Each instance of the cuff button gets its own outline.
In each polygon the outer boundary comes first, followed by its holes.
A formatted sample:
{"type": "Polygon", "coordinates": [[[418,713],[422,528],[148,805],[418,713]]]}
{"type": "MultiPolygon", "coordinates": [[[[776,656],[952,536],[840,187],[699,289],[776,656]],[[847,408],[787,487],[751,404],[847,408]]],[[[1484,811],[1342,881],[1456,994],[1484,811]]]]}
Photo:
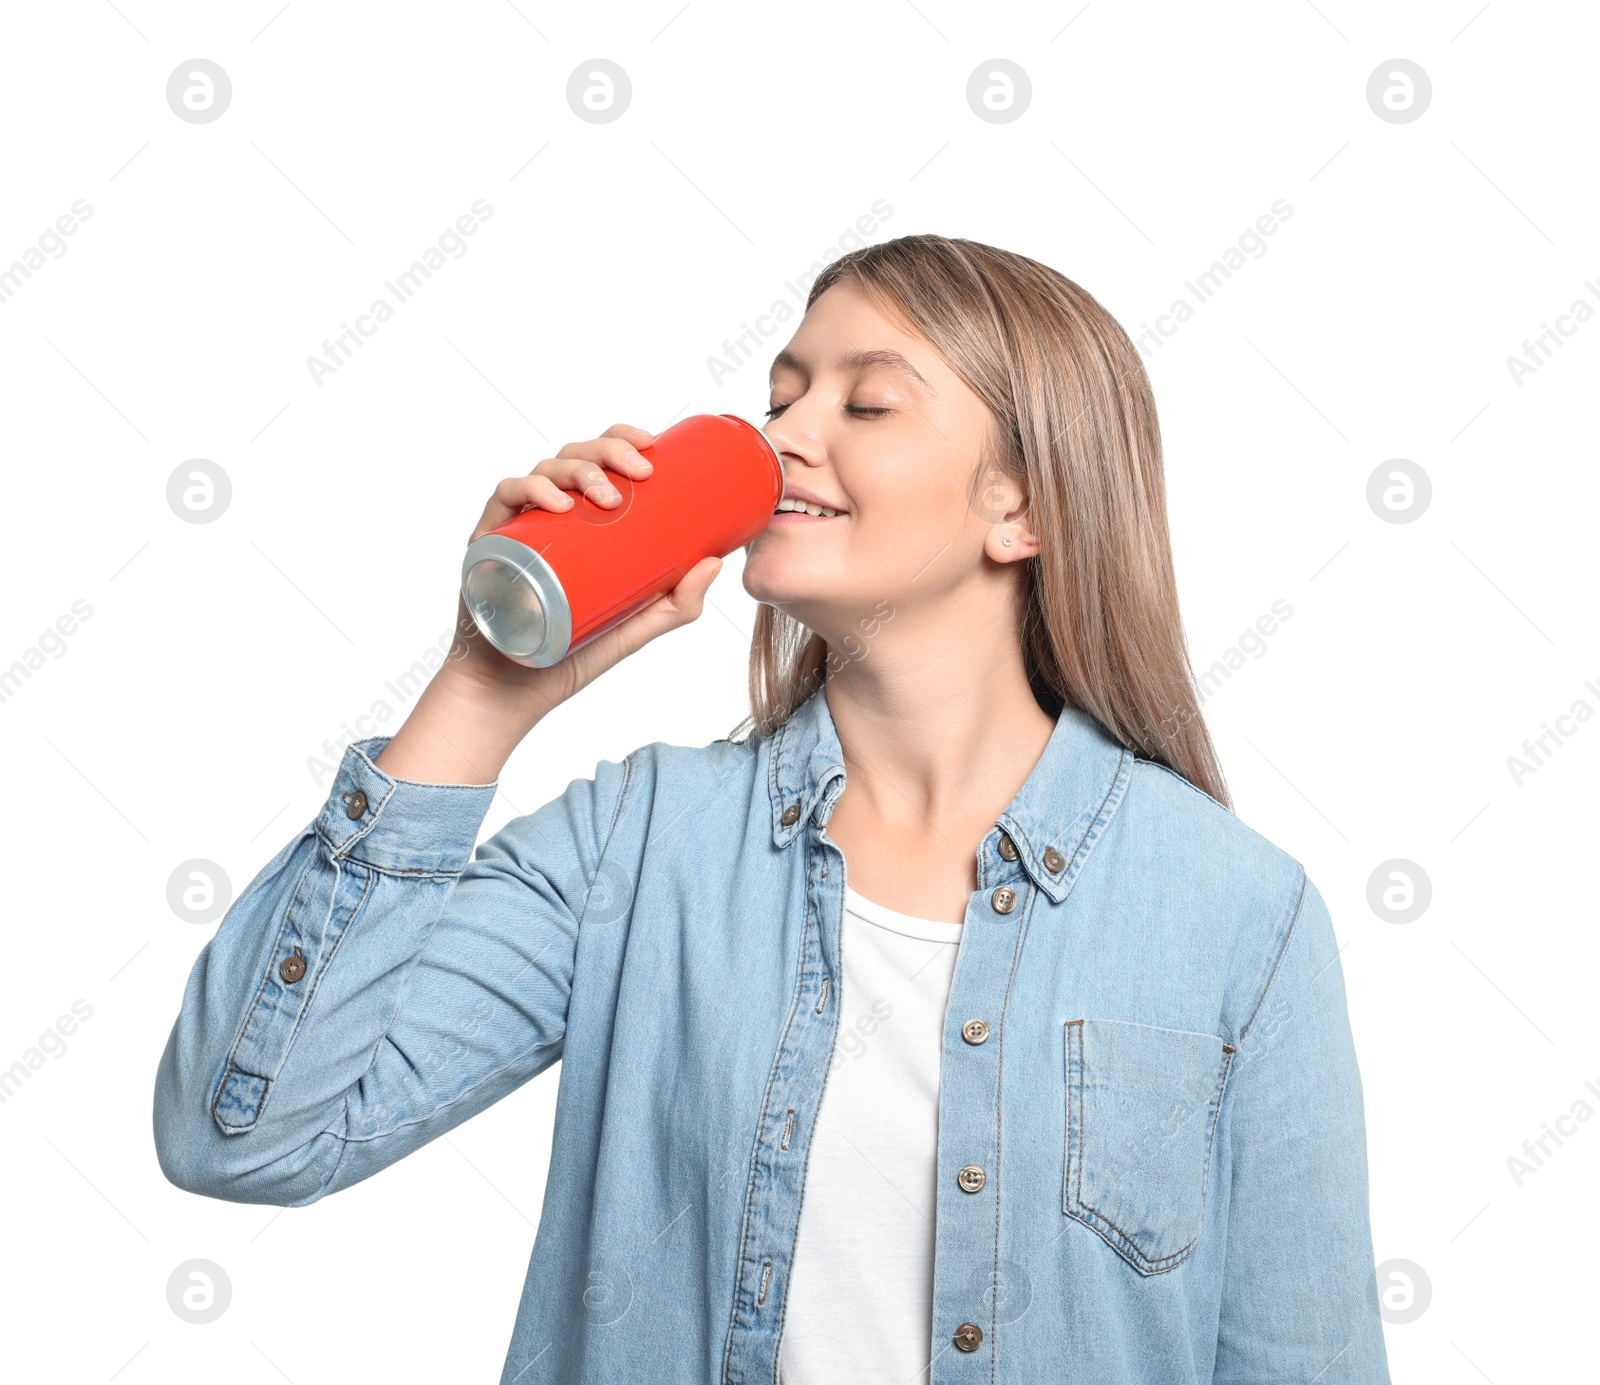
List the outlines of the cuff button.
{"type": "Polygon", "coordinates": [[[301,949],[297,946],[293,954],[283,960],[279,968],[280,977],[286,984],[293,985],[303,978],[306,972],[306,964],[301,949]]]}
{"type": "Polygon", "coordinates": [[[361,818],[367,811],[369,804],[368,798],[363,791],[358,790],[343,796],[346,804],[347,817],[353,820],[361,818]]]}

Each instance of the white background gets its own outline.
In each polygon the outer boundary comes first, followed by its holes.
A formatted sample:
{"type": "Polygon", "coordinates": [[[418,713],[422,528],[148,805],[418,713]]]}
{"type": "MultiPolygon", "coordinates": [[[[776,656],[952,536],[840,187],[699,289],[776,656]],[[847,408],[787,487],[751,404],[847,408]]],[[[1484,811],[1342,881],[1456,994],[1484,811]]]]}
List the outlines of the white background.
{"type": "MultiPolygon", "coordinates": [[[[0,670],[82,599],[93,613],[0,707],[9,859],[0,1068],[20,1059],[77,999],[93,1013],[3,1104],[5,1373],[59,1381],[497,1380],[541,1203],[557,1077],[551,1074],[375,1179],[310,1208],[287,1211],[194,1198],[163,1181],[149,1135],[152,1078],[192,962],[209,933],[168,909],[167,880],[180,861],[215,860],[239,891],[322,802],[314,761],[449,629],[461,548],[495,481],[619,420],[659,429],[686,412],[760,413],[771,351],[717,385],[706,362],[882,199],[892,210],[870,239],[933,230],[1028,253],[1084,284],[1136,335],[1279,198],[1293,216],[1149,361],[1164,425],[1173,540],[1192,656],[1208,666],[1280,598],[1294,613],[1204,707],[1242,818],[1304,862],[1334,911],[1366,1091],[1375,1259],[1420,1265],[1433,1289],[1421,1317],[1386,1328],[1396,1381],[1554,1381],[1590,1371],[1600,1120],[1581,1125],[1518,1187],[1506,1161],[1600,1084],[1593,876],[1598,718],[1517,784],[1507,759],[1580,698],[1600,709],[1600,648],[1593,615],[1595,321],[1519,385],[1506,361],[1600,279],[1592,147],[1600,20],[1579,3],[984,4],[866,0],[787,8],[717,3],[211,6],[80,0],[7,8],[0,71],[5,138],[0,267],[20,257],[79,198],[93,216],[0,306],[5,485],[0,670]],[[340,371],[315,384],[305,362],[480,197],[494,216],[340,371]],[[166,104],[168,74],[199,55],[228,71],[232,104],[215,123],[186,124],[166,104]],[[234,1298],[218,1322],[194,1327],[167,1307],[167,1276],[192,1257],[224,1267],[234,1298]],[[633,103],[611,124],[584,123],[566,105],[568,74],[598,56],[629,72],[633,103]],[[964,97],[972,70],[998,56],[1027,69],[1033,101],[1013,123],[980,121],[964,97]],[[1368,74],[1398,56],[1426,69],[1434,96],[1420,120],[1388,124],[1367,106],[1368,74]],[[1367,477],[1395,457],[1427,471],[1433,502],[1415,523],[1383,523],[1366,503],[1367,477]],[[165,500],[168,476],[197,457],[226,471],[234,496],[216,523],[181,523],[165,500]],[[1367,905],[1368,876],[1391,857],[1421,865],[1434,897],[1415,923],[1387,923],[1367,905]]],[[[653,643],[540,726],[510,764],[484,834],[649,740],[704,745],[740,719],[752,615],[733,554],[700,622],[653,643]]]]}

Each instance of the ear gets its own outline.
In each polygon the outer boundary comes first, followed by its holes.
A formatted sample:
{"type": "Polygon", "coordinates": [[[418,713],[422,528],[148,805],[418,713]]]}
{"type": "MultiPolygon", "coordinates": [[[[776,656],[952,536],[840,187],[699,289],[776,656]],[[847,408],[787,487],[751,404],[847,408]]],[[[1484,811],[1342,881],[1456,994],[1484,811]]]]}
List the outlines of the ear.
{"type": "Polygon", "coordinates": [[[1029,521],[1028,501],[1024,492],[1020,501],[991,524],[984,541],[984,552],[997,562],[1007,563],[1036,556],[1040,551],[1040,544],[1029,521]]]}

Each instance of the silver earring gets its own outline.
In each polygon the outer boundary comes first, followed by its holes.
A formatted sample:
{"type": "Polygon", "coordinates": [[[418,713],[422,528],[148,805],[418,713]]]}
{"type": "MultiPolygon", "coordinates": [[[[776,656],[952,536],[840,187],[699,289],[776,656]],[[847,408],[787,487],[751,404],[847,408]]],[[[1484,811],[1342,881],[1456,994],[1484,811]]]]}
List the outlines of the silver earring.
{"type": "Polygon", "coordinates": [[[1010,538],[1006,538],[1002,540],[1003,546],[1009,546],[1012,544],[1012,540],[1010,538]]]}

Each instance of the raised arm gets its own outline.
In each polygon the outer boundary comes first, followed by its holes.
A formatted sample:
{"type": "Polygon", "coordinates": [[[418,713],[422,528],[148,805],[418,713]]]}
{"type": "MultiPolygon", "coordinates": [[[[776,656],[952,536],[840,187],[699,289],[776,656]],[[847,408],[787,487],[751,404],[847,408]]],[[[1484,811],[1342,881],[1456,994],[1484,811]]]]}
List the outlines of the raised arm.
{"type": "MultiPolygon", "coordinates": [[[[720,560],[699,562],[666,594],[551,667],[531,669],[505,659],[480,636],[459,598],[452,651],[396,734],[350,745],[319,814],[266,864],[233,904],[194,964],[155,1079],[153,1122],[158,1159],[169,1180],[191,1191],[237,1201],[300,1206],[364,1178],[477,1113],[553,1063],[562,1052],[578,929],[628,782],[628,762],[602,761],[591,779],[573,779],[561,796],[508,826],[472,853],[504,762],[549,710],[657,635],[697,618],[720,560]]],[[[570,508],[565,490],[601,486],[607,466],[643,481],[649,468],[635,449],[652,435],[618,424],[601,438],[567,445],[527,476],[502,480],[482,514],[473,539],[529,506],[570,508]]],[[[618,501],[591,489],[600,505],[618,501]]]]}

